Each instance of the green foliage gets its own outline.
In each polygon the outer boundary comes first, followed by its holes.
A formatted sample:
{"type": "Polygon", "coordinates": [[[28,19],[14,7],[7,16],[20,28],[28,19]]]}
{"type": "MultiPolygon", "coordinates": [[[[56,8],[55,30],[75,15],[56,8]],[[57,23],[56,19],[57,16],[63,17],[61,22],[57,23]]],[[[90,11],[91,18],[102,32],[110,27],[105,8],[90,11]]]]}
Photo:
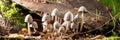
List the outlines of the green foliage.
{"type": "Polygon", "coordinates": [[[112,22],[110,22],[107,26],[111,27],[115,27],[117,23],[117,19],[119,18],[120,14],[120,0],[101,0],[99,1],[106,5],[110,8],[112,9],[112,18],[113,18],[112,22]]]}
{"type": "Polygon", "coordinates": [[[120,0],[101,0],[99,1],[106,5],[110,8],[112,9],[112,11],[113,21],[109,23],[109,25],[114,26],[116,26],[116,19],[118,19],[120,15],[120,0]]]}
{"type": "Polygon", "coordinates": [[[101,40],[120,40],[120,37],[116,36],[112,36],[110,37],[104,38],[101,40]]]}
{"type": "MultiPolygon", "coordinates": [[[[120,0],[101,0],[99,1],[106,5],[110,8],[112,9],[112,17],[113,19],[111,23],[110,21],[109,25],[108,23],[106,27],[108,28],[111,27],[115,27],[117,23],[117,20],[120,16],[120,0]]],[[[118,40],[119,37],[116,35],[119,35],[112,30],[113,34],[113,36],[105,38],[102,39],[104,40],[118,40]]]]}
{"type": "Polygon", "coordinates": [[[113,10],[112,13],[113,16],[116,16],[120,11],[120,0],[100,0],[100,1],[109,7],[113,10]]]}
{"type": "Polygon", "coordinates": [[[25,16],[20,12],[18,11],[22,10],[16,7],[16,3],[13,3],[9,4],[9,0],[0,0],[0,11],[3,15],[4,17],[10,20],[10,22],[14,22],[18,24],[22,27],[24,27],[25,26],[24,19],[25,16]]]}
{"type": "Polygon", "coordinates": [[[60,0],[50,0],[54,2],[58,2],[60,0]]]}

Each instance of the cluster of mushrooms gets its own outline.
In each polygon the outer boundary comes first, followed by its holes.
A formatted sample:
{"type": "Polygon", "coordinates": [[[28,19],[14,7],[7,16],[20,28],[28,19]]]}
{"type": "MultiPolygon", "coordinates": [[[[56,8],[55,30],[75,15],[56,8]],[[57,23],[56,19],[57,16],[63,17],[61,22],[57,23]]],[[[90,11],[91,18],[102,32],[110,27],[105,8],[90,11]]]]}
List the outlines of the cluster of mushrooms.
{"type": "MultiPolygon", "coordinates": [[[[84,18],[84,12],[88,12],[88,10],[83,6],[82,6],[78,9],[78,13],[75,15],[73,15],[73,13],[69,11],[66,13],[64,13],[60,12],[56,7],[51,13],[51,15],[49,15],[45,13],[44,14],[41,21],[42,21],[42,26],[43,24],[42,28],[43,26],[43,32],[53,32],[55,34],[60,34],[68,32],[70,30],[75,32],[82,31],[83,25],[85,23],[84,18]],[[55,20],[53,22],[55,23],[51,23],[50,24],[51,20],[55,20]],[[80,29],[80,30],[77,29],[81,28],[80,29]],[[79,26],[80,24],[80,28],[79,26]],[[64,20],[64,21],[63,22],[63,20],[64,20]]],[[[29,14],[25,17],[25,21],[28,25],[28,33],[30,37],[31,35],[30,27],[33,27],[36,32],[36,29],[34,28],[38,28],[38,26],[37,22],[33,21],[33,19],[31,15],[29,14]]]]}

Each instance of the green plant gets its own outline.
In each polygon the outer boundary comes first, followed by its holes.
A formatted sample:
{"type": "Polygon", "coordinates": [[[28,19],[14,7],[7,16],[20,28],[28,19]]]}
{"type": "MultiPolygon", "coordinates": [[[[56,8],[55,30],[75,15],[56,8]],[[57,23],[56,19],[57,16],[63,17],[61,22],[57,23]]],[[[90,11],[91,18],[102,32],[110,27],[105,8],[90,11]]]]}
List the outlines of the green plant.
{"type": "Polygon", "coordinates": [[[0,0],[0,11],[3,15],[3,16],[9,20],[11,21],[9,22],[14,22],[21,26],[22,27],[24,27],[25,26],[24,19],[25,16],[19,11],[22,10],[16,7],[16,3],[11,3],[10,5],[10,0],[0,0]]]}
{"type": "Polygon", "coordinates": [[[112,11],[113,22],[110,23],[112,27],[113,26],[117,26],[114,24],[116,24],[116,19],[118,19],[120,15],[120,0],[101,0],[99,1],[106,5],[113,10],[112,11]],[[111,24],[113,24],[115,25],[113,25],[111,24]]]}
{"type": "Polygon", "coordinates": [[[106,27],[109,28],[109,27],[113,27],[113,29],[111,30],[114,36],[109,37],[105,38],[102,39],[105,40],[116,40],[120,37],[116,36],[119,35],[117,33],[113,31],[117,23],[117,20],[120,16],[120,0],[101,0],[99,1],[106,5],[110,8],[112,9],[112,16],[111,14],[112,18],[112,22],[108,23],[106,27]]]}
{"type": "Polygon", "coordinates": [[[110,36],[112,37],[107,37],[106,39],[106,37],[101,40],[120,40],[120,37],[116,36],[110,36]]]}

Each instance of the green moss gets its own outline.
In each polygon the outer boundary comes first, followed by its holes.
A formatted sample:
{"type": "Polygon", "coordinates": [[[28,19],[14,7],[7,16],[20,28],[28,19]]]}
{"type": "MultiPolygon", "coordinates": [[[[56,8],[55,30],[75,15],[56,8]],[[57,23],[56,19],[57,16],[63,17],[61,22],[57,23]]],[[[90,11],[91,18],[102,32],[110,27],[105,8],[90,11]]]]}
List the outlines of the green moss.
{"type": "Polygon", "coordinates": [[[18,7],[16,7],[17,4],[16,3],[11,3],[11,4],[9,4],[10,2],[9,0],[0,0],[0,11],[3,15],[4,17],[11,21],[10,22],[14,22],[17,23],[19,26],[21,26],[21,27],[25,27],[24,18],[25,16],[20,11],[21,9],[18,8],[18,7]],[[9,4],[9,5],[8,4],[9,4]]]}

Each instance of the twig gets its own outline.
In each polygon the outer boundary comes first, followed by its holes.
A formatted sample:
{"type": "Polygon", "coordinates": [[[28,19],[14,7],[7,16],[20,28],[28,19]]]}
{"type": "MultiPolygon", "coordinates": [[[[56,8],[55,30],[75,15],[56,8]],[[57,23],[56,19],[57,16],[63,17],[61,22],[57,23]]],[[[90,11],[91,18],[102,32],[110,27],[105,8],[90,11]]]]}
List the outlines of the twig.
{"type": "MultiPolygon", "coordinates": [[[[104,25],[109,23],[112,19],[109,20],[103,25],[97,28],[90,30],[86,32],[78,33],[79,34],[85,34],[91,32],[95,30],[103,27],[104,25]]],[[[111,16],[111,13],[110,14],[111,16]]]]}
{"type": "MultiPolygon", "coordinates": [[[[107,34],[111,32],[114,32],[112,31],[116,28],[115,27],[116,24],[114,22],[114,27],[108,32],[104,34],[107,34]]],[[[112,15],[109,15],[112,17],[113,23],[115,18],[112,16],[112,15]]]]}

